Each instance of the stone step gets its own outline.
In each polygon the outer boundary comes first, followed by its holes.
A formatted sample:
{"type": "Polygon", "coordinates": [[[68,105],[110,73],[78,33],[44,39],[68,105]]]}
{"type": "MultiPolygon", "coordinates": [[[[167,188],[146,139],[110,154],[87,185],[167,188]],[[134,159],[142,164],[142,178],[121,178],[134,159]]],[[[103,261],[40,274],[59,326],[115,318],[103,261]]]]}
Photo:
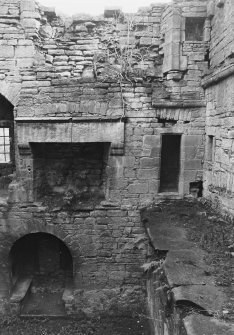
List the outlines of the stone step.
{"type": "Polygon", "coordinates": [[[38,316],[36,317],[41,317],[45,316],[50,317],[59,317],[66,316],[66,313],[64,303],[62,300],[62,292],[58,292],[60,293],[31,293],[21,312],[21,316],[33,317],[38,316]]]}
{"type": "Polygon", "coordinates": [[[21,278],[17,280],[12,292],[10,299],[10,302],[13,303],[20,303],[25,297],[29,289],[32,282],[32,277],[24,277],[26,278],[21,278]]]}

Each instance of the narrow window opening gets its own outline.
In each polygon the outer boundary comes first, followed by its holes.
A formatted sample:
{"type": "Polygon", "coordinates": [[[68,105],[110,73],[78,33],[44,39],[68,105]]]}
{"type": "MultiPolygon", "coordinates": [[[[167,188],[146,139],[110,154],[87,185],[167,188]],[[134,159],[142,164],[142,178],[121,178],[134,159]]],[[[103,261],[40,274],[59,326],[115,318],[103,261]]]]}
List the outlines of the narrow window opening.
{"type": "Polygon", "coordinates": [[[209,162],[213,162],[214,152],[214,136],[210,136],[212,135],[208,136],[207,147],[207,161],[209,162]]]}
{"type": "Polygon", "coordinates": [[[207,63],[208,68],[210,68],[210,54],[209,49],[207,49],[205,55],[204,59],[207,63]]]}
{"type": "Polygon", "coordinates": [[[203,41],[204,29],[205,18],[192,17],[188,17],[186,18],[185,27],[185,40],[188,41],[203,41]]]}
{"type": "Polygon", "coordinates": [[[181,135],[171,135],[165,134],[167,135],[162,135],[161,161],[160,178],[160,192],[178,192],[179,183],[180,167],[180,153],[181,139],[181,135]]]}

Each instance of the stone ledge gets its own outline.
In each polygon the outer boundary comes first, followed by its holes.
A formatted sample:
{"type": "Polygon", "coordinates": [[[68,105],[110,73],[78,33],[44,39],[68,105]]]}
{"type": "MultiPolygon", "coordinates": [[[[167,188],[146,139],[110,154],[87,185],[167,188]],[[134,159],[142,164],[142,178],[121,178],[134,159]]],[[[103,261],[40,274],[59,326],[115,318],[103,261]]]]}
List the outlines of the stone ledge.
{"type": "Polygon", "coordinates": [[[119,121],[124,122],[128,121],[126,117],[99,117],[92,117],[88,116],[86,117],[19,117],[15,118],[15,121],[19,123],[32,123],[30,122],[37,123],[35,122],[46,123],[50,122],[59,123],[70,122],[74,123],[85,122],[98,122],[102,123],[109,122],[117,122],[119,121]]]}
{"type": "Polygon", "coordinates": [[[233,64],[226,67],[216,70],[212,73],[207,75],[202,81],[202,87],[205,89],[211,86],[216,84],[221,81],[227,78],[232,75],[234,75],[234,66],[233,64]]]}
{"type": "Polygon", "coordinates": [[[152,102],[152,106],[156,108],[190,108],[205,107],[206,105],[205,101],[199,101],[191,100],[193,101],[189,101],[181,102],[182,101],[174,102],[166,102],[168,101],[162,102],[152,102]]]}

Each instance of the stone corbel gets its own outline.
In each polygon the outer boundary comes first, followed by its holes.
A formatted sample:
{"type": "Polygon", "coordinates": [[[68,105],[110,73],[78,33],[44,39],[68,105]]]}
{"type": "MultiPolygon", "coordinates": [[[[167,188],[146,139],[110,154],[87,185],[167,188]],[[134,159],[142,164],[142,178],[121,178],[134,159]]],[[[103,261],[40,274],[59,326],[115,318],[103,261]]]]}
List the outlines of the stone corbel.
{"type": "Polygon", "coordinates": [[[124,154],[124,144],[118,144],[112,143],[111,146],[111,153],[109,153],[113,156],[123,156],[124,154]]]}
{"type": "Polygon", "coordinates": [[[32,155],[31,148],[29,144],[20,144],[18,145],[19,153],[22,156],[30,156],[32,155]]]}

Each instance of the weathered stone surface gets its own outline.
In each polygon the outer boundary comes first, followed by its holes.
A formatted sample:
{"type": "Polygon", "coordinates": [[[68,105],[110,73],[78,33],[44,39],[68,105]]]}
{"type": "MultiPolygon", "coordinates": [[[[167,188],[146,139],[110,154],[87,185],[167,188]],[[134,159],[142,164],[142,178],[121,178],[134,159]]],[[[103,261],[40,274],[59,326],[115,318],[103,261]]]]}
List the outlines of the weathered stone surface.
{"type": "Polygon", "coordinates": [[[204,259],[206,254],[197,248],[192,245],[189,250],[185,249],[179,250],[171,250],[168,252],[166,260],[164,266],[166,275],[169,283],[171,287],[191,285],[204,285],[212,283],[212,279],[210,276],[206,276],[207,271],[207,265],[204,264],[204,259]]]}
{"type": "MultiPolygon", "coordinates": [[[[165,261],[163,262],[162,269],[169,287],[173,294],[173,298],[175,302],[187,301],[188,303],[192,303],[198,306],[210,314],[218,313],[222,312],[223,307],[227,300],[225,295],[215,284],[215,278],[210,275],[209,266],[205,263],[206,253],[197,247],[194,243],[189,241],[186,235],[186,229],[181,227],[179,222],[175,225],[163,205],[159,205],[147,210],[142,210],[142,220],[146,227],[152,243],[156,250],[167,251],[165,261]]],[[[176,209],[176,202],[170,206],[171,215],[175,217],[176,210],[180,213],[179,205],[180,207],[180,201],[178,201],[178,209],[176,209]]],[[[181,204],[181,210],[183,208],[182,201],[181,204]]],[[[186,201],[184,205],[186,208],[186,201]]]]}
{"type": "Polygon", "coordinates": [[[5,45],[1,45],[0,52],[0,58],[13,58],[14,56],[14,50],[13,46],[5,45]]]}
{"type": "Polygon", "coordinates": [[[217,320],[216,318],[211,318],[200,315],[192,315],[185,318],[184,321],[185,328],[188,335],[198,335],[202,334],[211,335],[216,334],[229,335],[233,334],[234,330],[234,329],[233,325],[224,321],[217,320]]]}
{"type": "MultiPolygon", "coordinates": [[[[172,289],[174,295],[175,301],[186,301],[191,302],[199,306],[203,309],[210,314],[221,312],[225,302],[226,302],[226,298],[224,294],[218,290],[216,286],[211,284],[201,285],[197,285],[191,286],[186,286],[176,287],[172,289]]],[[[183,271],[186,272],[186,270],[183,271]]]]}
{"type": "MultiPolygon", "coordinates": [[[[54,122],[50,123],[49,122],[43,123],[36,123],[34,118],[32,118],[30,123],[20,123],[18,129],[18,139],[19,143],[42,142],[44,143],[49,142],[78,143],[91,142],[112,142],[115,144],[123,144],[124,140],[124,123],[120,122],[103,122],[105,123],[97,122],[89,122],[75,123],[69,122],[63,123],[59,122],[59,123],[54,122]]],[[[29,87],[34,87],[34,81],[31,86],[29,87]]]]}
{"type": "Polygon", "coordinates": [[[32,282],[32,278],[26,278],[19,280],[16,284],[10,298],[11,303],[20,303],[25,297],[30,286],[32,282]]]}

